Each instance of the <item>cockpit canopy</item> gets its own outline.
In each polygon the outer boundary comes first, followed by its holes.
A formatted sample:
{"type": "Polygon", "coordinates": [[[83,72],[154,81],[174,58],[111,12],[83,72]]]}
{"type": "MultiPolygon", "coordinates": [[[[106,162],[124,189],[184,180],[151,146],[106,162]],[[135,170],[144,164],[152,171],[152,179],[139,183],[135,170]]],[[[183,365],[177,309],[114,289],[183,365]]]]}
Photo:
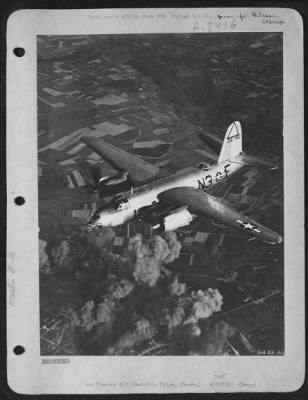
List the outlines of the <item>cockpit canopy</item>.
{"type": "Polygon", "coordinates": [[[101,217],[101,213],[106,213],[110,215],[114,214],[118,211],[121,211],[128,210],[130,207],[128,199],[125,197],[121,196],[113,199],[111,202],[104,206],[98,209],[93,213],[88,222],[90,224],[95,224],[101,217]]]}
{"type": "Polygon", "coordinates": [[[126,210],[129,208],[129,203],[127,198],[122,196],[120,197],[114,198],[110,204],[112,207],[113,208],[119,211],[126,210]]]}
{"type": "Polygon", "coordinates": [[[100,212],[101,211],[97,210],[90,216],[89,221],[90,225],[91,223],[95,223],[100,217],[100,212]]]}
{"type": "Polygon", "coordinates": [[[208,171],[210,167],[210,165],[205,162],[202,162],[198,164],[197,167],[199,169],[206,171],[208,171]]]}

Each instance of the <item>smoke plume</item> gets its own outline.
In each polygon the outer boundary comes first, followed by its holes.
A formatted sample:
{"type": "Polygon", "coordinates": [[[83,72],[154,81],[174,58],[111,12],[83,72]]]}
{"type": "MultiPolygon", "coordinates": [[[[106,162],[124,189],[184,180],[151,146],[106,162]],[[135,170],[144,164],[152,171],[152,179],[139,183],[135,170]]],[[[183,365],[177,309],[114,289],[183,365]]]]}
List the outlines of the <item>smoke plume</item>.
{"type": "Polygon", "coordinates": [[[66,240],[62,240],[59,244],[59,245],[55,247],[51,250],[51,254],[54,266],[55,264],[58,269],[65,269],[69,266],[70,262],[70,258],[69,255],[70,249],[69,242],[66,240]]]}
{"type": "Polygon", "coordinates": [[[75,233],[52,248],[50,253],[51,263],[46,252],[46,242],[40,240],[40,270],[44,275],[45,289],[49,289],[48,299],[51,303],[51,293],[56,287],[54,306],[65,303],[71,306],[71,318],[77,340],[76,345],[80,352],[88,354],[100,354],[119,355],[132,354],[153,339],[161,341],[165,338],[166,343],[173,343],[175,354],[180,348],[180,355],[195,351],[212,353],[216,335],[218,342],[224,342],[227,333],[225,327],[216,327],[203,323],[222,308],[222,296],[217,289],[211,289],[194,291],[186,283],[180,282],[178,276],[174,276],[168,265],[180,256],[181,245],[173,231],[147,238],[140,233],[129,239],[126,253],[120,256],[112,252],[115,233],[111,228],[94,230],[86,234],[75,233]],[[208,336],[212,338],[205,349],[202,344],[208,336]],[[57,294],[61,286],[61,297],[57,294]]]}
{"type": "Polygon", "coordinates": [[[209,288],[209,289],[205,291],[199,290],[196,293],[192,292],[192,298],[194,302],[191,312],[190,316],[186,319],[185,323],[196,323],[199,319],[204,318],[208,318],[215,312],[220,311],[223,303],[223,297],[217,289],[213,289],[209,288]]]}
{"type": "Polygon", "coordinates": [[[105,228],[97,229],[90,231],[86,236],[87,241],[90,246],[97,249],[101,250],[102,249],[108,250],[112,244],[112,242],[115,236],[115,232],[110,228],[106,227],[105,228]]]}
{"type": "Polygon", "coordinates": [[[205,319],[201,324],[201,334],[198,340],[194,344],[191,349],[189,353],[192,355],[196,354],[197,355],[219,355],[223,354],[224,348],[228,339],[235,334],[235,328],[231,327],[225,320],[205,319]]]}
{"type": "Polygon", "coordinates": [[[115,344],[111,346],[109,346],[106,352],[109,355],[121,355],[127,352],[128,350],[141,343],[152,338],[156,332],[154,328],[153,328],[148,320],[143,318],[137,321],[135,331],[129,331],[125,332],[115,344]]]}
{"type": "Polygon", "coordinates": [[[180,243],[177,240],[176,233],[171,232],[164,238],[158,235],[155,235],[151,238],[146,240],[141,234],[137,234],[129,240],[128,249],[133,260],[134,270],[133,274],[136,282],[146,284],[150,286],[155,286],[162,272],[164,264],[168,264],[178,257],[181,247],[180,243]]]}
{"type": "Polygon", "coordinates": [[[184,294],[185,294],[186,290],[186,284],[184,283],[179,283],[178,278],[177,276],[176,276],[172,283],[169,286],[170,293],[171,295],[180,296],[184,294]]]}
{"type": "Polygon", "coordinates": [[[167,264],[172,262],[176,259],[179,258],[181,249],[181,243],[178,241],[177,236],[175,232],[166,232],[165,234],[164,232],[164,237],[168,245],[169,249],[169,255],[163,261],[167,264]]]}
{"type": "Polygon", "coordinates": [[[124,298],[130,294],[134,288],[134,284],[127,279],[123,278],[121,278],[121,279],[114,282],[115,283],[110,284],[107,290],[108,293],[115,299],[119,300],[124,298]]]}

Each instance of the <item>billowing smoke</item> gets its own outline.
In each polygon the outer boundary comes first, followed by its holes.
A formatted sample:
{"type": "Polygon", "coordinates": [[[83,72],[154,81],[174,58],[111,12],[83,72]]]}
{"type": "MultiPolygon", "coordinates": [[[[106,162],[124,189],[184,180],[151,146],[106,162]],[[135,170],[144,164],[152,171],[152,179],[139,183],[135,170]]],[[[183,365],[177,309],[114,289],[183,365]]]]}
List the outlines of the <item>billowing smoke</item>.
{"type": "Polygon", "coordinates": [[[64,269],[68,267],[70,262],[69,251],[70,253],[70,248],[69,244],[67,240],[62,240],[59,244],[59,245],[55,247],[51,250],[51,254],[53,262],[53,264],[57,266],[57,268],[62,269],[64,269]]]}
{"type": "Polygon", "coordinates": [[[154,258],[146,256],[142,258],[137,258],[137,259],[135,263],[134,271],[133,275],[136,281],[136,282],[146,284],[150,286],[155,286],[160,276],[160,270],[159,265],[154,258]]]}
{"type": "Polygon", "coordinates": [[[96,325],[103,322],[108,325],[112,322],[113,316],[114,311],[116,306],[116,302],[111,298],[106,298],[104,301],[96,305],[95,305],[94,301],[87,301],[83,307],[80,310],[73,312],[73,322],[75,326],[80,328],[85,331],[89,331],[96,325]]]}
{"type": "Polygon", "coordinates": [[[134,284],[130,281],[128,279],[122,278],[120,280],[116,280],[115,282],[110,284],[107,290],[107,291],[114,299],[118,299],[119,300],[124,298],[130,294],[134,288],[134,284]]]}
{"type": "Polygon", "coordinates": [[[50,252],[50,256],[49,267],[48,264],[48,256],[45,250],[46,246],[46,242],[42,240],[39,241],[40,249],[40,271],[44,274],[50,274],[62,271],[68,271],[73,272],[79,275],[80,269],[87,269],[97,267],[102,264],[102,256],[108,253],[112,257],[112,253],[110,253],[115,235],[115,232],[110,228],[103,228],[99,230],[93,230],[85,234],[74,232],[66,239],[60,241],[57,245],[53,246],[50,252]]]}
{"type": "Polygon", "coordinates": [[[209,289],[205,291],[199,290],[190,294],[187,293],[186,284],[179,283],[177,278],[169,285],[170,294],[173,296],[159,314],[159,324],[167,327],[167,335],[169,339],[171,339],[181,333],[191,336],[199,336],[201,333],[201,329],[199,325],[199,320],[209,318],[214,313],[221,310],[222,304],[222,296],[217,289],[209,289]]]}
{"type": "Polygon", "coordinates": [[[94,301],[89,301],[85,303],[85,304],[81,309],[72,313],[72,320],[75,326],[77,326],[85,330],[86,331],[90,331],[97,322],[95,318],[94,309],[95,309],[95,305],[94,301]]]}
{"type": "Polygon", "coordinates": [[[116,306],[116,304],[115,300],[111,297],[110,298],[106,298],[103,302],[99,303],[96,308],[96,319],[99,323],[104,322],[108,324],[110,324],[112,320],[114,311],[116,306]]]}
{"type": "Polygon", "coordinates": [[[181,249],[181,243],[178,241],[177,236],[175,232],[167,232],[163,235],[168,245],[169,249],[169,255],[163,261],[167,264],[172,262],[176,259],[179,258],[181,249]]]}
{"type": "Polygon", "coordinates": [[[185,310],[182,306],[178,305],[172,312],[167,312],[166,317],[167,326],[168,332],[168,338],[171,339],[174,332],[177,327],[181,326],[185,318],[185,310]]]}
{"type": "Polygon", "coordinates": [[[115,236],[115,232],[110,228],[106,227],[107,228],[97,229],[91,230],[86,236],[87,241],[89,245],[90,246],[97,249],[107,249],[109,250],[112,244],[112,242],[115,236]]]}
{"type": "Polygon", "coordinates": [[[185,294],[186,290],[186,286],[188,286],[184,283],[180,283],[178,280],[178,277],[176,276],[175,278],[169,286],[170,293],[171,295],[180,296],[184,294],[185,294]]]}
{"type": "Polygon", "coordinates": [[[162,237],[158,235],[154,235],[150,242],[149,241],[149,245],[151,252],[151,254],[155,260],[166,263],[170,253],[170,250],[168,244],[162,237]]]}
{"type": "Polygon", "coordinates": [[[44,277],[43,297],[47,286],[48,299],[51,303],[51,292],[56,288],[53,309],[64,303],[71,310],[69,316],[75,333],[73,339],[80,354],[99,354],[122,355],[143,353],[144,346],[153,346],[156,340],[165,341],[162,345],[172,349],[171,354],[188,354],[195,351],[203,354],[214,351],[210,342],[205,349],[202,344],[207,336],[206,329],[211,337],[217,336],[217,341],[224,342],[227,335],[209,328],[205,323],[214,314],[222,309],[222,296],[217,289],[199,290],[195,291],[185,283],[181,282],[168,265],[179,257],[181,246],[174,231],[147,238],[140,233],[129,239],[127,250],[120,256],[112,252],[115,233],[111,228],[106,228],[85,233],[73,233],[50,250],[50,261],[46,249],[46,242],[40,240],[40,270],[44,277]]]}
{"type": "Polygon", "coordinates": [[[122,355],[132,348],[145,341],[150,339],[155,336],[156,332],[155,328],[153,328],[148,320],[143,318],[137,321],[135,328],[135,330],[125,332],[120,338],[114,345],[108,347],[106,353],[108,355],[122,355]]]}
{"type": "Polygon", "coordinates": [[[197,341],[194,343],[189,352],[189,354],[194,355],[220,355],[224,353],[224,348],[228,339],[235,334],[235,328],[229,325],[226,321],[222,320],[210,319],[205,319],[200,323],[201,329],[201,334],[197,341]]]}
{"type": "Polygon", "coordinates": [[[217,289],[212,289],[210,288],[204,292],[202,290],[198,290],[196,293],[192,292],[192,298],[194,302],[192,308],[190,316],[186,319],[185,323],[196,323],[199,319],[204,318],[208,318],[215,312],[220,311],[223,303],[223,297],[217,289]]]}
{"type": "Polygon", "coordinates": [[[173,261],[179,257],[181,246],[180,242],[178,242],[175,232],[170,232],[163,237],[155,234],[152,238],[146,240],[140,233],[131,238],[128,245],[128,249],[133,259],[134,268],[134,272],[133,274],[136,281],[151,286],[155,286],[163,270],[163,266],[173,261]]]}

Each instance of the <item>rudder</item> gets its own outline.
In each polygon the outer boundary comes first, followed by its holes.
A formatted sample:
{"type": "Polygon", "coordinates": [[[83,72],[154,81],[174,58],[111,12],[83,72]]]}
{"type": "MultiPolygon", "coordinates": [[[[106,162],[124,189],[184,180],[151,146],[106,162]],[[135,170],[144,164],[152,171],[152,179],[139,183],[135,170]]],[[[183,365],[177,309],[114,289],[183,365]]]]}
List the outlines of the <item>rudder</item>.
{"type": "Polygon", "coordinates": [[[234,121],[236,122],[231,123],[228,128],[225,136],[221,150],[218,161],[218,163],[228,160],[242,153],[242,132],[241,125],[239,121],[234,121]]]}

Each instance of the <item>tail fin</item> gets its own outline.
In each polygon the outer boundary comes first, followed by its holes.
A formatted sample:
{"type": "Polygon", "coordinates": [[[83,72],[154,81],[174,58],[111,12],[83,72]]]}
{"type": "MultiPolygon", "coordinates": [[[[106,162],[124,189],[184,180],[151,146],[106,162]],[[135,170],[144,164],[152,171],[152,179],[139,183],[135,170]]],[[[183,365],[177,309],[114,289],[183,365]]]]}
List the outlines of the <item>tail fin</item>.
{"type": "Polygon", "coordinates": [[[222,162],[238,155],[242,152],[242,134],[241,125],[239,121],[235,121],[230,125],[229,126],[226,133],[221,150],[218,161],[218,163],[222,162]]]}

